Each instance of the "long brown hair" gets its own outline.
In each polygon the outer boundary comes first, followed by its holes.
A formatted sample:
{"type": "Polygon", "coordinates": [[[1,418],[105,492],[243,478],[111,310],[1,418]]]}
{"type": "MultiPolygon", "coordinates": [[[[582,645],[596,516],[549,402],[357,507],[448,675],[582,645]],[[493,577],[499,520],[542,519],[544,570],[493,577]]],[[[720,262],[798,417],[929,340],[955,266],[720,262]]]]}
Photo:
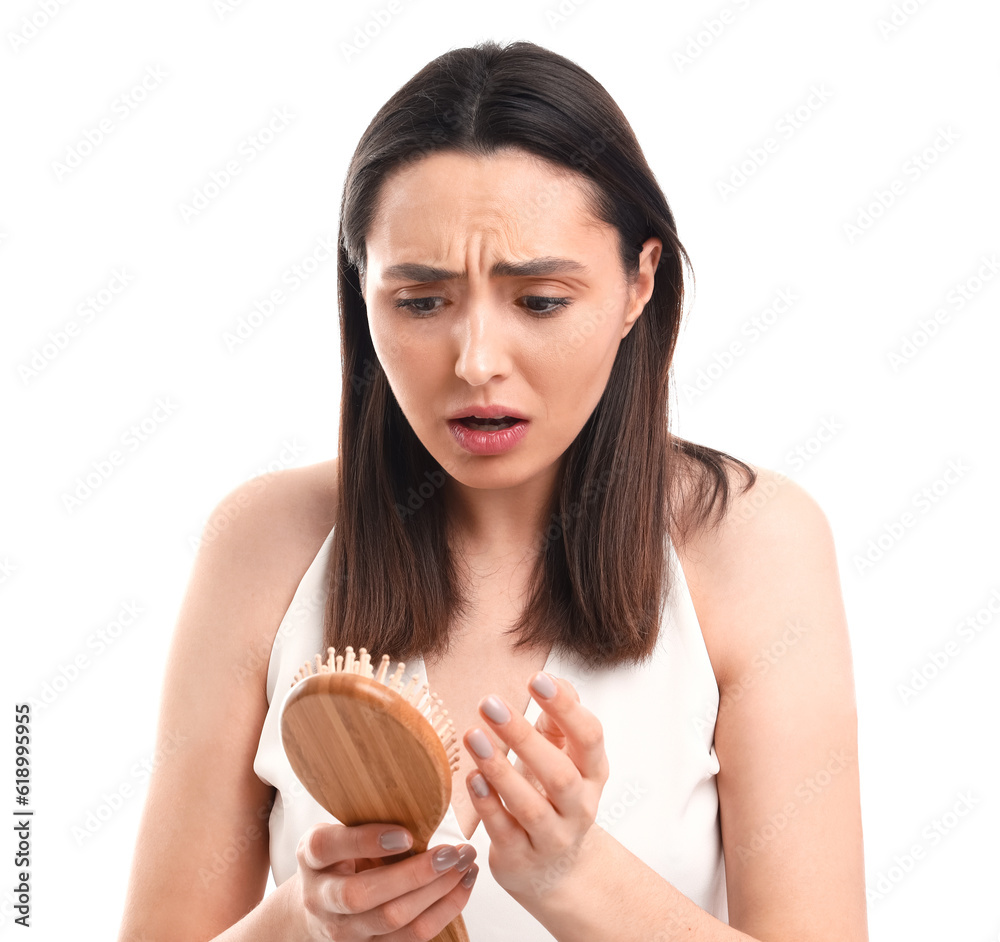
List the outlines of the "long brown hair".
{"type": "Polygon", "coordinates": [[[361,137],[348,170],[342,198],[338,266],[343,381],[339,435],[339,487],[337,519],[329,561],[325,643],[340,650],[348,644],[400,659],[446,653],[451,620],[467,606],[449,544],[441,489],[446,473],[420,442],[397,404],[373,347],[362,290],[366,259],[365,240],[376,212],[381,185],[391,171],[439,150],[486,156],[501,148],[515,147],[574,172],[587,186],[595,216],[618,230],[622,267],[630,282],[637,274],[639,247],[652,235],[664,242],[652,296],[620,346],[601,400],[564,456],[546,531],[541,533],[529,600],[510,632],[516,646],[559,646],[576,652],[595,666],[642,662],[653,651],[670,578],[664,537],[682,540],[688,531],[724,514],[730,497],[727,462],[747,472],[746,488],[756,479],[752,467],[722,452],[679,439],[668,431],[668,393],[671,363],[683,308],[684,268],[691,263],[677,236],[673,216],[626,118],[603,86],[577,64],[532,42],[485,43],[449,51],[427,64],[383,105],[361,137]]]}

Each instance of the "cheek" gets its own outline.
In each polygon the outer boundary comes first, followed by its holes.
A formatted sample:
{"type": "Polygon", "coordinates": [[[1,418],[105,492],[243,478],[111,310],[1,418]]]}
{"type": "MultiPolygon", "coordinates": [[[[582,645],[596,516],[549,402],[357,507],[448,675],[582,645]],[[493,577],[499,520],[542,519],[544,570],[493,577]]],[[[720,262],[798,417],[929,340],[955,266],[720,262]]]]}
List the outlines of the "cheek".
{"type": "Polygon", "coordinates": [[[532,353],[531,385],[546,403],[550,418],[570,424],[582,424],[595,408],[603,393],[615,359],[623,327],[621,313],[610,305],[604,310],[595,308],[585,311],[545,344],[540,344],[532,353]]]}
{"type": "Polygon", "coordinates": [[[380,314],[369,314],[369,329],[375,351],[387,374],[392,370],[406,361],[408,349],[410,345],[404,332],[394,328],[390,318],[380,314]]]}
{"type": "Polygon", "coordinates": [[[577,376],[580,383],[605,377],[609,374],[620,342],[623,325],[622,314],[616,298],[601,306],[590,307],[581,311],[566,325],[566,329],[556,340],[549,350],[552,367],[562,372],[567,371],[577,376]]]}

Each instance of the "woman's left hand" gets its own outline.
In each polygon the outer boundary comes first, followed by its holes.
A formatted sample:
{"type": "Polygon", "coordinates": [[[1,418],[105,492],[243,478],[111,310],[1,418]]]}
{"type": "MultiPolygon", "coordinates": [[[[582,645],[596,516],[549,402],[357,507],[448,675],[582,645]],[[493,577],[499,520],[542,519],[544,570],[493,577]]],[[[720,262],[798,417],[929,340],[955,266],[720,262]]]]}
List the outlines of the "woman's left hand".
{"type": "MultiPolygon", "coordinates": [[[[490,836],[489,864],[494,880],[523,905],[571,877],[585,838],[595,823],[600,798],[609,773],[602,726],[596,716],[583,707],[574,686],[561,678],[551,678],[556,689],[550,699],[540,695],[530,683],[528,689],[543,710],[534,727],[499,697],[486,697],[479,705],[485,728],[469,730],[463,741],[481,772],[471,772],[467,779],[467,790],[490,836]],[[484,776],[489,793],[481,798],[473,787],[473,781],[484,776]],[[519,757],[515,766],[502,754],[505,743],[519,757]],[[492,701],[502,709],[495,714],[505,721],[495,721],[487,711],[492,701]],[[484,744],[493,751],[489,756],[479,755],[484,744]]],[[[546,674],[540,673],[533,675],[543,693],[546,674]]]]}

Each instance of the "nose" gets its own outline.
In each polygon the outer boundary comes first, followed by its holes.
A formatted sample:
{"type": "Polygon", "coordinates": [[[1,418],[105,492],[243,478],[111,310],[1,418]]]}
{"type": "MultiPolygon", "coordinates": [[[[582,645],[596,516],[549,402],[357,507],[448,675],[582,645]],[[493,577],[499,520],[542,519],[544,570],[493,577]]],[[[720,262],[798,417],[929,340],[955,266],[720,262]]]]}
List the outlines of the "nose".
{"type": "Polygon", "coordinates": [[[511,366],[509,330],[502,317],[497,311],[492,311],[486,303],[471,304],[464,317],[458,319],[459,346],[455,371],[457,376],[473,386],[483,385],[493,378],[501,378],[510,374],[511,366]]]}

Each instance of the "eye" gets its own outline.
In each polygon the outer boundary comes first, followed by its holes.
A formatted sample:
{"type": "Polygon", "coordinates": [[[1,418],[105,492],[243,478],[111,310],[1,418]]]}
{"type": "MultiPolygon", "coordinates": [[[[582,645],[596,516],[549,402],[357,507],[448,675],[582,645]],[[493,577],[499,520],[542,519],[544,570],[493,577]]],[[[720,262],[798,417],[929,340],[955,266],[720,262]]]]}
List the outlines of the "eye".
{"type": "Polygon", "coordinates": [[[426,297],[422,298],[396,299],[394,307],[402,309],[408,309],[414,313],[418,317],[425,316],[434,313],[434,309],[428,309],[419,305],[429,302],[443,299],[432,297],[426,297]]]}
{"type": "Polygon", "coordinates": [[[524,301],[530,313],[540,317],[549,316],[556,313],[559,309],[566,306],[571,303],[569,298],[556,298],[544,296],[525,296],[524,301]],[[550,309],[540,310],[530,305],[529,302],[541,302],[543,306],[548,305],[550,309]]]}
{"type": "MultiPolygon", "coordinates": [[[[567,306],[571,303],[570,299],[544,296],[525,296],[521,299],[526,310],[534,316],[539,318],[551,316],[560,309],[567,306]]],[[[419,298],[407,298],[397,299],[394,303],[395,308],[408,310],[416,317],[426,317],[437,312],[437,307],[428,307],[432,302],[445,300],[439,297],[421,297],[419,298]]]]}

